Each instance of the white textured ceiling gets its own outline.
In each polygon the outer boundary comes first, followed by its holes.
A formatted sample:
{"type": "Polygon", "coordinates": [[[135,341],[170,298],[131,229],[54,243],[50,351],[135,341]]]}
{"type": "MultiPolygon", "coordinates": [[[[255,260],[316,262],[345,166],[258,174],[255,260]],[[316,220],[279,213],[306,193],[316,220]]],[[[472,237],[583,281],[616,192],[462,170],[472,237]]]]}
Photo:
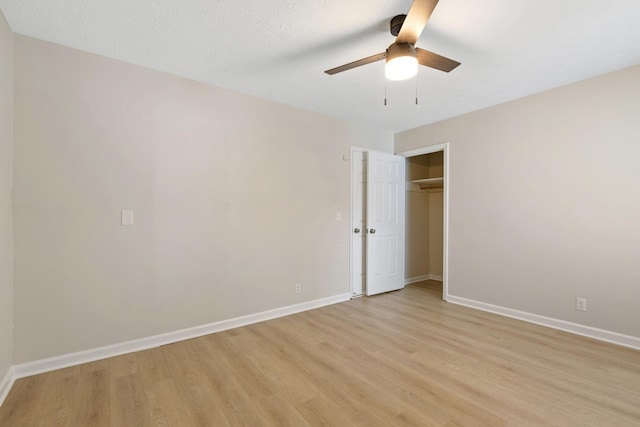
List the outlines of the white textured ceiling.
{"type": "Polygon", "coordinates": [[[408,11],[412,0],[0,0],[0,6],[14,32],[30,36],[284,103],[392,131],[401,131],[604,73],[640,63],[640,0],[440,0],[417,45],[461,62],[461,66],[448,74],[422,67],[417,78],[419,105],[415,105],[416,80],[387,83],[388,106],[383,105],[385,86],[383,61],[332,76],[324,75],[323,70],[383,51],[394,39],[387,30],[390,17],[408,11]]]}

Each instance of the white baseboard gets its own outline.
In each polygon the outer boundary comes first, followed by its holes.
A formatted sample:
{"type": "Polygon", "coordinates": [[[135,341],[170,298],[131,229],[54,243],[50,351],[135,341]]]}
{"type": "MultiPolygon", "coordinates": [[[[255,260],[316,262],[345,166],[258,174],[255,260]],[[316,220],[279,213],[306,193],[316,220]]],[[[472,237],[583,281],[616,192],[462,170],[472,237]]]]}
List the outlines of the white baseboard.
{"type": "Polygon", "coordinates": [[[157,347],[222,331],[293,314],[333,304],[350,300],[350,293],[345,293],[337,295],[239,317],[162,334],[106,346],[19,364],[12,367],[12,378],[16,379],[107,358],[157,347]]]}
{"type": "Polygon", "coordinates": [[[465,306],[520,320],[587,337],[635,349],[640,350],[640,338],[566,321],[521,311],[491,304],[464,298],[451,295],[448,295],[447,302],[465,306]]]}
{"type": "Polygon", "coordinates": [[[420,276],[415,276],[410,278],[406,278],[404,282],[405,285],[409,285],[410,284],[419,282],[423,281],[428,280],[430,276],[428,275],[422,275],[420,276]]]}
{"type": "Polygon", "coordinates": [[[443,281],[443,277],[438,275],[437,275],[427,274],[429,275],[414,276],[416,277],[406,278],[403,284],[407,285],[427,280],[443,281]]]}
{"type": "Polygon", "coordinates": [[[13,366],[10,366],[8,370],[5,375],[0,382],[0,405],[1,407],[15,381],[14,370],[13,366]]]}

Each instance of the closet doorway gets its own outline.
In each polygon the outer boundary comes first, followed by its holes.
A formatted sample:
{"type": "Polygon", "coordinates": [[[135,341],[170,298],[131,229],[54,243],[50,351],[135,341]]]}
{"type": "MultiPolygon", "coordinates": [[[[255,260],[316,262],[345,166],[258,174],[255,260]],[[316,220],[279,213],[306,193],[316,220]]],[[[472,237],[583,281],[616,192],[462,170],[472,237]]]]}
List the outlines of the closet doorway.
{"type": "Polygon", "coordinates": [[[405,284],[415,283],[426,280],[442,281],[443,298],[446,302],[448,294],[448,193],[449,189],[448,174],[448,143],[400,153],[397,153],[407,158],[406,171],[406,244],[405,284]]]}

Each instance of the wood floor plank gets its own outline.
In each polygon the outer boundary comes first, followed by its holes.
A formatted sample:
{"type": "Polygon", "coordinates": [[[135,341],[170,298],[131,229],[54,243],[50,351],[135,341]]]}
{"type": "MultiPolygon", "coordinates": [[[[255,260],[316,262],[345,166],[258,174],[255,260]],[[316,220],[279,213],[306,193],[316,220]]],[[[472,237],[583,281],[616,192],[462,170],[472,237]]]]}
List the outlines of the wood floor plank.
{"type": "Polygon", "coordinates": [[[202,373],[206,362],[206,348],[202,340],[189,340],[160,347],[169,370],[179,389],[185,389],[197,385],[207,384],[207,380],[202,373]]]}
{"type": "Polygon", "coordinates": [[[306,378],[300,370],[296,368],[294,363],[285,350],[279,346],[274,344],[271,340],[260,334],[261,327],[255,327],[251,329],[256,347],[246,349],[248,356],[254,363],[264,374],[268,378],[278,386],[278,392],[285,396],[294,403],[300,403],[305,402],[317,396],[320,392],[317,386],[306,378]],[[255,351],[257,347],[260,351],[255,351]]]}
{"type": "Polygon", "coordinates": [[[145,393],[148,404],[146,405],[148,412],[148,417],[154,426],[162,427],[177,426],[191,427],[190,419],[184,417],[186,411],[181,397],[172,378],[168,378],[145,385],[145,393]]]}
{"type": "Polygon", "coordinates": [[[155,348],[135,353],[136,372],[140,374],[144,384],[149,386],[157,382],[172,378],[172,373],[166,360],[165,355],[161,348],[155,348]]]}
{"type": "Polygon", "coordinates": [[[70,425],[73,426],[84,426],[107,427],[111,425],[111,419],[110,408],[111,404],[110,381],[110,372],[108,368],[98,370],[91,370],[80,374],[78,378],[78,385],[73,408],[70,425]]]}
{"type": "Polygon", "coordinates": [[[33,418],[33,412],[36,406],[37,401],[43,395],[38,391],[43,389],[42,384],[44,383],[45,375],[38,375],[30,377],[16,380],[11,390],[0,409],[0,426],[7,426],[26,427],[37,424],[33,418]]]}
{"type": "Polygon", "coordinates": [[[346,426],[357,425],[351,417],[336,405],[333,401],[324,399],[319,395],[308,401],[300,404],[296,406],[298,412],[302,414],[308,423],[313,426],[346,426]]]}
{"type": "Polygon", "coordinates": [[[59,427],[69,426],[71,414],[73,410],[72,405],[73,405],[77,387],[77,374],[79,371],[78,367],[72,367],[51,372],[44,380],[42,387],[53,391],[48,395],[41,395],[32,411],[39,413],[48,415],[38,420],[38,425],[45,425],[59,427]]]}
{"type": "Polygon", "coordinates": [[[226,339],[212,340],[208,340],[208,344],[215,348],[220,357],[218,361],[224,365],[226,370],[235,377],[250,396],[259,395],[270,395],[277,391],[275,384],[269,380],[252,361],[248,356],[248,352],[252,351],[257,347],[253,344],[244,343],[240,338],[244,335],[227,335],[226,339]]]}
{"type": "Polygon", "coordinates": [[[640,426],[640,352],[520,321],[446,303],[441,298],[441,284],[429,281],[411,285],[400,291],[359,299],[190,340],[17,380],[0,411],[0,427],[68,426],[72,427],[143,426],[427,426],[640,426]]]}
{"type": "Polygon", "coordinates": [[[292,367],[297,373],[315,385],[323,396],[330,396],[333,402],[352,420],[351,425],[359,424],[373,426],[383,425],[383,421],[376,412],[376,408],[372,408],[362,404],[362,383],[354,376],[348,375],[350,381],[342,381],[346,377],[335,359],[321,357],[315,347],[301,346],[294,345],[292,340],[283,329],[280,329],[279,322],[272,322],[268,324],[272,329],[270,336],[275,344],[285,348],[292,367]]]}
{"type": "Polygon", "coordinates": [[[278,393],[267,395],[262,395],[254,396],[254,398],[261,407],[265,416],[265,421],[270,425],[282,427],[303,427],[311,425],[297,409],[293,403],[284,396],[278,393]]]}
{"type": "Polygon", "coordinates": [[[111,373],[112,377],[117,378],[125,376],[133,375],[138,373],[138,368],[137,361],[135,353],[131,353],[120,356],[112,358],[110,359],[111,373]]]}
{"type": "Polygon", "coordinates": [[[134,374],[123,376],[116,376],[112,377],[111,386],[111,407],[110,416],[113,426],[154,426],[152,420],[149,416],[149,402],[144,391],[144,387],[141,376],[134,374]]]}
{"type": "Polygon", "coordinates": [[[230,369],[232,361],[228,359],[224,353],[224,349],[216,345],[217,339],[224,339],[224,335],[203,337],[203,342],[208,350],[206,363],[202,364],[204,376],[213,392],[214,396],[218,399],[225,414],[232,426],[243,426],[268,425],[260,407],[252,398],[248,390],[244,389],[236,375],[230,369]]]}
{"type": "Polygon", "coordinates": [[[181,391],[187,412],[186,414],[194,427],[229,427],[231,424],[226,416],[218,398],[216,398],[208,385],[198,384],[181,391]]]}

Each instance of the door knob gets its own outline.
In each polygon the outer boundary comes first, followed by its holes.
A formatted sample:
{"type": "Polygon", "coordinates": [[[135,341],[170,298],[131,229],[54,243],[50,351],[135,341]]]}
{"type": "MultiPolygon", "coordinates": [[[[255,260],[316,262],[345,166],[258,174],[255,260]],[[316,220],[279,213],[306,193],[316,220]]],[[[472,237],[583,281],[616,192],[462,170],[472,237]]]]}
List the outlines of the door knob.
{"type": "Polygon", "coordinates": [[[375,234],[376,230],[374,229],[370,229],[369,232],[371,234],[375,234]]]}
{"type": "Polygon", "coordinates": [[[361,230],[359,228],[355,228],[354,231],[354,233],[358,234],[358,232],[359,234],[361,230]]]}

